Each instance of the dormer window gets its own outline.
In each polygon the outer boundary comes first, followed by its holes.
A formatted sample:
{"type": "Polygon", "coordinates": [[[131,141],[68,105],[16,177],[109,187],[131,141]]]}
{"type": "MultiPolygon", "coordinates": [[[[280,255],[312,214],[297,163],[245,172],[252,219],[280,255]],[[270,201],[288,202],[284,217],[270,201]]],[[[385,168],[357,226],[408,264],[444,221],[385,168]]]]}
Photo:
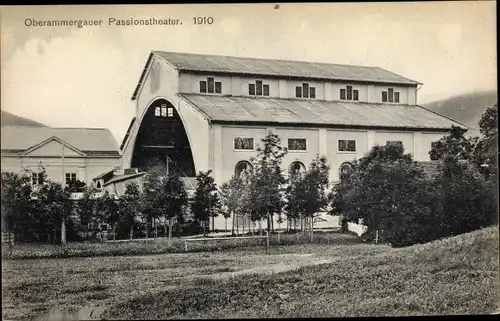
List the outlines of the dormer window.
{"type": "Polygon", "coordinates": [[[214,93],[221,94],[222,92],[222,83],[220,82],[214,81],[216,80],[212,77],[207,77],[207,81],[200,81],[200,93],[214,93]]]}
{"type": "Polygon", "coordinates": [[[354,90],[352,86],[346,86],[346,88],[344,88],[340,89],[340,99],[342,100],[346,100],[359,101],[359,90],[355,89],[354,90]]]}
{"type": "Polygon", "coordinates": [[[299,98],[316,98],[316,96],[315,87],[310,86],[308,83],[303,83],[302,86],[296,86],[296,97],[299,98]]]}
{"type": "Polygon", "coordinates": [[[399,103],[400,101],[400,94],[399,92],[395,92],[393,88],[388,88],[388,90],[382,92],[382,102],[390,102],[399,103]]]}
{"type": "Polygon", "coordinates": [[[270,92],[268,84],[263,84],[263,81],[259,80],[258,80],[254,83],[250,83],[248,89],[249,87],[249,95],[254,96],[269,96],[269,92],[270,92]]]}

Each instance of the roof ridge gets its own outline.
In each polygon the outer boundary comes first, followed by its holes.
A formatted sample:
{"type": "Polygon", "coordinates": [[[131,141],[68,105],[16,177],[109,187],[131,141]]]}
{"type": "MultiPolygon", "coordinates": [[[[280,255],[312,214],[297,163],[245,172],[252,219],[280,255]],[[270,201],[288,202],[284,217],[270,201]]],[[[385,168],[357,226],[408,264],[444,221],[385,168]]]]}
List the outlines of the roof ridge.
{"type": "MultiPolygon", "coordinates": [[[[152,52],[157,53],[178,54],[194,56],[209,56],[218,57],[233,58],[240,59],[263,60],[273,61],[288,62],[298,62],[312,64],[323,64],[341,66],[357,67],[368,68],[372,68],[377,69],[375,68],[383,69],[376,66],[371,66],[355,64],[344,64],[325,62],[316,61],[298,60],[285,59],[265,58],[241,56],[223,55],[212,54],[198,53],[191,53],[179,52],[159,50],[152,50],[152,52]]],[[[400,75],[395,74],[398,76],[400,75]]]]}

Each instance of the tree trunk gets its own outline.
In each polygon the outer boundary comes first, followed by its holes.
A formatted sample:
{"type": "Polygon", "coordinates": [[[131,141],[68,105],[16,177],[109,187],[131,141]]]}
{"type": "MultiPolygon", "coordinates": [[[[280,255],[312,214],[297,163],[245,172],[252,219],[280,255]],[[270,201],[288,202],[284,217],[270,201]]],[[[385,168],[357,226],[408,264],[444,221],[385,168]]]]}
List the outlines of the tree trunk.
{"type": "Polygon", "coordinates": [[[244,237],[245,231],[245,216],[242,216],[242,233],[244,237]]]}
{"type": "Polygon", "coordinates": [[[313,232],[314,222],[313,217],[311,217],[310,232],[310,237],[312,243],[313,240],[313,232]]]}
{"type": "Polygon", "coordinates": [[[225,233],[224,235],[226,238],[227,234],[227,218],[225,218],[225,233]]]}
{"type": "Polygon", "coordinates": [[[271,230],[274,234],[274,217],[275,216],[271,215],[271,230]]]}
{"type": "Polygon", "coordinates": [[[164,216],[164,237],[167,237],[167,218],[168,217],[164,216]]]}
{"type": "Polygon", "coordinates": [[[232,235],[235,235],[235,214],[233,210],[232,215],[232,235]]]}
{"type": "Polygon", "coordinates": [[[215,216],[212,216],[212,232],[215,232],[215,216]]]}
{"type": "Polygon", "coordinates": [[[239,220],[240,219],[236,218],[236,235],[240,234],[239,233],[239,220]]]}
{"type": "Polygon", "coordinates": [[[117,226],[113,225],[113,242],[115,242],[116,238],[116,227],[117,226]]]}
{"type": "Polygon", "coordinates": [[[256,235],[255,234],[255,223],[256,222],[252,221],[252,236],[256,235]]]}
{"type": "Polygon", "coordinates": [[[170,218],[169,221],[169,232],[168,241],[168,245],[171,246],[172,234],[173,218],[170,218]]]}
{"type": "Polygon", "coordinates": [[[154,229],[155,227],[154,236],[155,240],[158,236],[157,222],[155,218],[153,221],[154,223],[154,229]]]}
{"type": "Polygon", "coordinates": [[[130,240],[134,239],[133,238],[133,231],[134,227],[133,224],[130,228],[129,237],[130,240]]]}
{"type": "Polygon", "coordinates": [[[55,246],[56,244],[57,235],[56,237],[57,234],[57,229],[55,223],[54,225],[54,229],[53,240],[55,246]]]}
{"type": "Polygon", "coordinates": [[[66,230],[65,219],[63,218],[61,222],[61,245],[66,245],[66,230]]]}

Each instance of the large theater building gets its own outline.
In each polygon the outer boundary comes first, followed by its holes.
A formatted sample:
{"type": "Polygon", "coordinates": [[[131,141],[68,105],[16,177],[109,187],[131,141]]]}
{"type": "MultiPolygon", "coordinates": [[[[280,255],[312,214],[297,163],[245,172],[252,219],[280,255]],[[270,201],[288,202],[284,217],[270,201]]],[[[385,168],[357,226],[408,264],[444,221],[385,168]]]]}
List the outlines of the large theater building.
{"type": "Polygon", "coordinates": [[[212,170],[217,184],[221,184],[249,165],[250,158],[256,155],[256,149],[268,131],[275,131],[289,151],[282,164],[284,171],[305,170],[316,155],[326,156],[331,167],[330,181],[338,180],[340,171],[354,159],[362,157],[373,145],[400,144],[419,161],[428,161],[431,143],[446,135],[452,125],[463,127],[466,126],[417,105],[417,92],[421,83],[380,68],[307,62],[246,58],[153,51],[147,61],[132,98],[135,103],[135,115],[121,145],[123,167],[145,169],[160,162],[183,176],[192,177],[200,171],[212,170]]]}

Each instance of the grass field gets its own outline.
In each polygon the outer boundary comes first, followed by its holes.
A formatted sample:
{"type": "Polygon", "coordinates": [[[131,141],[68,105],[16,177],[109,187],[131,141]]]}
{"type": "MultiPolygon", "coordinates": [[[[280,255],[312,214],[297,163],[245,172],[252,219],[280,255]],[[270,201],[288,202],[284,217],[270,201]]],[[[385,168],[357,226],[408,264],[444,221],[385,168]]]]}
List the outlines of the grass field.
{"type": "Polygon", "coordinates": [[[9,260],[2,262],[2,312],[4,320],[48,318],[55,319],[63,313],[82,319],[98,318],[103,315],[108,319],[224,318],[283,317],[375,316],[439,314],[467,314],[490,313],[497,310],[499,288],[498,261],[498,226],[432,243],[399,249],[394,249],[384,245],[356,244],[317,244],[282,246],[274,246],[267,252],[261,247],[253,249],[179,254],[51,259],[9,260]]]}

